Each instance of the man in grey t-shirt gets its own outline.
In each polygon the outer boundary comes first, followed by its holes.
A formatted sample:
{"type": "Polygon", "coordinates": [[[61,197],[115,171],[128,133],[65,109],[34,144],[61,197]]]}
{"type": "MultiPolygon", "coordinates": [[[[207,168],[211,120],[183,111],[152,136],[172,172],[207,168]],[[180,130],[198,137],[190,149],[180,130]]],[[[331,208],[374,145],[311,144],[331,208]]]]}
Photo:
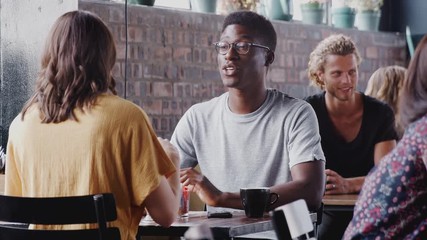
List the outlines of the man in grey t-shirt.
{"type": "Polygon", "coordinates": [[[270,21],[253,12],[234,12],[227,16],[224,22],[220,41],[215,44],[218,55],[218,64],[223,83],[229,91],[209,101],[192,106],[184,115],[178,124],[172,137],[172,143],[179,149],[181,160],[181,182],[195,192],[208,205],[208,209],[216,207],[243,209],[238,190],[244,187],[270,187],[271,191],[279,194],[279,199],[272,208],[303,198],[311,209],[317,209],[320,205],[325,186],[324,157],[321,146],[317,119],[311,106],[302,100],[292,98],[281,92],[266,88],[265,79],[269,66],[274,60],[274,52],[276,45],[276,33],[270,21]],[[200,165],[201,173],[194,169],[195,165],[200,165]]]}

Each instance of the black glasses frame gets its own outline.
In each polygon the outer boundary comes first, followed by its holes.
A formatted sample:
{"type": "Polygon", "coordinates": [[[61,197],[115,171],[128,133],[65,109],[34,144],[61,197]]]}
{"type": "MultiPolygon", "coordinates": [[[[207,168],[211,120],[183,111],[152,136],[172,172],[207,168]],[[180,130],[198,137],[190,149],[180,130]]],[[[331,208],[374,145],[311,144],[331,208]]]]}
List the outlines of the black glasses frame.
{"type": "Polygon", "coordinates": [[[239,55],[246,55],[250,50],[250,49],[252,46],[262,48],[270,52],[271,50],[269,47],[262,45],[254,43],[246,42],[236,42],[232,43],[222,42],[216,42],[212,44],[215,46],[215,50],[216,50],[218,54],[225,55],[229,52],[232,47],[239,55]],[[238,51],[242,49],[236,48],[237,44],[242,44],[240,43],[248,44],[248,50],[245,52],[240,52],[238,51]],[[225,52],[221,52],[219,49],[219,43],[222,43],[227,44],[228,47],[226,51],[225,52]]]}

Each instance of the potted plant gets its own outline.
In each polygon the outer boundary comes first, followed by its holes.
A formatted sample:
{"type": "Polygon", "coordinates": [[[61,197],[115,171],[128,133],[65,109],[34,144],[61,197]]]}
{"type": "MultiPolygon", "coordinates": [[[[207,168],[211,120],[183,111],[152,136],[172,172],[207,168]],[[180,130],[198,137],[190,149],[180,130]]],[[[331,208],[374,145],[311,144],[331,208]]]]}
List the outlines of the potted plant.
{"type": "Polygon", "coordinates": [[[322,24],[323,22],[324,17],[325,13],[325,4],[329,1],[327,0],[301,0],[300,8],[301,10],[302,21],[303,23],[314,24],[322,24]]]}
{"type": "Polygon", "coordinates": [[[378,29],[380,19],[381,15],[381,8],[383,4],[383,0],[351,0],[350,4],[356,11],[356,18],[355,23],[356,27],[360,30],[364,30],[377,31],[378,29]]]}
{"type": "Polygon", "coordinates": [[[149,6],[153,6],[155,2],[155,0],[129,0],[130,5],[131,4],[144,5],[149,6]]]}
{"type": "Polygon", "coordinates": [[[332,6],[331,13],[332,23],[334,27],[343,28],[352,28],[354,27],[355,17],[355,10],[352,6],[352,0],[332,0],[332,6]]]}
{"type": "Polygon", "coordinates": [[[216,0],[190,0],[190,6],[193,11],[208,13],[214,13],[216,12],[216,8],[217,2],[216,0]]]}
{"type": "Polygon", "coordinates": [[[264,11],[264,15],[271,19],[278,20],[290,21],[292,19],[293,15],[293,11],[292,0],[260,0],[259,4],[263,7],[264,11]]]}
{"type": "Polygon", "coordinates": [[[219,1],[217,7],[217,13],[220,14],[226,15],[230,13],[235,11],[242,10],[256,11],[256,7],[258,3],[259,5],[259,0],[217,0],[219,1]]]}

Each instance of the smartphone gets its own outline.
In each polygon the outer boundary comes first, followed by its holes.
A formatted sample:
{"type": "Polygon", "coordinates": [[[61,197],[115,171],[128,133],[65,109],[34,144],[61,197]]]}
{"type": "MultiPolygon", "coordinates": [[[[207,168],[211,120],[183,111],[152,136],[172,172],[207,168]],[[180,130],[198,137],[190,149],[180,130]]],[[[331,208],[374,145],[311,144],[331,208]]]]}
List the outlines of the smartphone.
{"type": "Polygon", "coordinates": [[[230,212],[224,211],[220,211],[222,212],[208,212],[207,215],[208,218],[230,218],[232,217],[232,213],[230,212]]]}

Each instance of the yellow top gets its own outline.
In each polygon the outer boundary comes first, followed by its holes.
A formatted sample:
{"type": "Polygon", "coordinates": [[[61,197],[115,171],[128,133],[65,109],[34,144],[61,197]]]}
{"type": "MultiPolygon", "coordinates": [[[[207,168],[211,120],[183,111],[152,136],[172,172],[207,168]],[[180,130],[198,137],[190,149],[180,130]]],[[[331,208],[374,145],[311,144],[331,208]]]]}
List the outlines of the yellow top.
{"type": "Polygon", "coordinates": [[[28,110],[22,122],[20,114],[11,122],[7,152],[5,194],[19,196],[42,197],[80,195],[112,192],[116,199],[118,218],[112,225],[119,226],[123,240],[135,239],[138,226],[143,214],[144,208],[143,203],[146,197],[159,185],[161,176],[172,174],[176,169],[162,148],[150,124],[147,116],[142,109],[132,103],[117,96],[104,94],[98,97],[96,106],[83,112],[79,110],[75,111],[78,121],[69,120],[55,124],[42,124],[39,115],[39,110],[34,106],[28,110]]]}

